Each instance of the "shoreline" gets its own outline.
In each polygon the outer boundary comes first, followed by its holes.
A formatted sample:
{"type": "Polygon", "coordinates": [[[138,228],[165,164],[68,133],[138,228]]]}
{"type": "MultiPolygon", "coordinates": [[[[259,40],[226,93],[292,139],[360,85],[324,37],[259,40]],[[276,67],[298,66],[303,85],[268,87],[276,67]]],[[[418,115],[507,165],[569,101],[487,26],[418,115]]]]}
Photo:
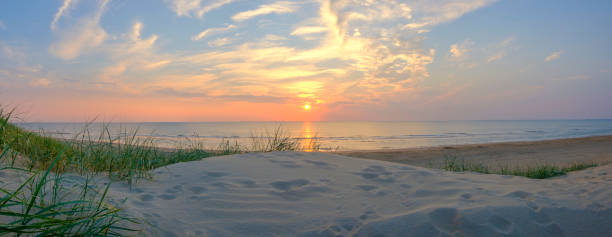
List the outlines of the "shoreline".
{"type": "MultiPolygon", "coordinates": [[[[437,146],[393,149],[349,150],[327,150],[323,149],[313,152],[346,156],[356,158],[385,161],[429,168],[440,168],[450,160],[455,160],[462,164],[482,165],[495,169],[503,167],[509,168],[520,167],[533,167],[541,165],[553,165],[563,167],[579,164],[588,164],[603,165],[612,163],[612,135],[603,135],[574,138],[566,138],[545,140],[501,142],[437,146]]],[[[177,151],[181,148],[171,148],[156,146],[152,147],[163,153],[172,153],[177,151]]],[[[222,150],[205,148],[201,151],[212,154],[219,154],[222,150]]],[[[254,152],[240,152],[236,154],[252,153],[254,152]]],[[[71,139],[63,139],[67,142],[71,142],[71,139]]],[[[314,151],[301,151],[309,153],[314,151]]]]}
{"type": "Polygon", "coordinates": [[[612,135],[604,135],[575,138],[567,138],[547,140],[503,142],[456,145],[395,149],[359,150],[330,152],[335,154],[358,158],[377,160],[428,167],[453,158],[486,165],[530,166],[543,164],[568,165],[579,163],[607,164],[612,162],[612,135]]]}

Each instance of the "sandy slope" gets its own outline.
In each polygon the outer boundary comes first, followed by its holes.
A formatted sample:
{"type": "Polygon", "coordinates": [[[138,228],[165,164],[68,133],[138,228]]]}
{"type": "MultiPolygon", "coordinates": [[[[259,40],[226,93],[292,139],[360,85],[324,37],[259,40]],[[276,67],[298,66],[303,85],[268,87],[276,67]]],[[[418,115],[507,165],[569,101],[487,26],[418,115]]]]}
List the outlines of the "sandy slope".
{"type": "Polygon", "coordinates": [[[130,192],[126,184],[115,183],[110,194],[116,201],[128,197],[124,206],[130,214],[147,220],[150,224],[140,235],[194,236],[418,236],[612,236],[612,164],[572,173],[568,176],[546,180],[534,180],[518,177],[464,173],[451,173],[395,163],[351,158],[336,155],[319,153],[275,152],[260,154],[256,153],[204,159],[199,161],[176,164],[155,170],[155,181],[140,184],[130,192]]]}
{"type": "Polygon", "coordinates": [[[454,157],[472,162],[485,164],[493,167],[506,166],[531,166],[539,164],[547,164],[566,165],[578,162],[605,164],[612,162],[612,136],[593,136],[591,137],[561,139],[538,141],[508,142],[449,146],[379,150],[347,151],[337,152],[337,154],[370,159],[389,161],[427,167],[441,163],[448,157],[454,157]]]}

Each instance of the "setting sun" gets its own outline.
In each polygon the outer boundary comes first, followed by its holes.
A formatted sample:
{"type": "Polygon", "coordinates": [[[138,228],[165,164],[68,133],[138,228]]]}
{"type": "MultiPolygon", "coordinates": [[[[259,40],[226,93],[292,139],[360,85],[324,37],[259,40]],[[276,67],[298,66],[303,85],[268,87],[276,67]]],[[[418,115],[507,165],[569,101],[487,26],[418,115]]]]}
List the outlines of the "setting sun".
{"type": "Polygon", "coordinates": [[[304,110],[310,110],[311,108],[312,107],[308,104],[306,104],[303,106],[304,110]]]}

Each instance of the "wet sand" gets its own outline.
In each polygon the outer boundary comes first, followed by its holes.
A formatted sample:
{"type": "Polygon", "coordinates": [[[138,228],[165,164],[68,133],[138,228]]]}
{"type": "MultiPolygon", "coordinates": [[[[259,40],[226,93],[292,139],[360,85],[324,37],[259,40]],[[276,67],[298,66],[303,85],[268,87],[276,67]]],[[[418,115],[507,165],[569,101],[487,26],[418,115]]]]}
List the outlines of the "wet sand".
{"type": "Polygon", "coordinates": [[[612,162],[612,135],[599,136],[538,141],[508,142],[498,143],[463,145],[402,149],[376,150],[341,151],[334,153],[354,157],[393,162],[428,167],[435,167],[448,159],[454,158],[474,163],[492,166],[530,166],[546,164],[565,166],[577,163],[584,163],[607,164],[612,162]]]}

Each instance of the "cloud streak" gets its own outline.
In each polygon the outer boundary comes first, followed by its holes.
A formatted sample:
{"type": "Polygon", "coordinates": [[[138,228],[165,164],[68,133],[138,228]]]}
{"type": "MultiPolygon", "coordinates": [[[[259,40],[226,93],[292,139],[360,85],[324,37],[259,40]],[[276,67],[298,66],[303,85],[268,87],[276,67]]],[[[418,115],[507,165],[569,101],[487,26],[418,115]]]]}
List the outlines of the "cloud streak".
{"type": "Polygon", "coordinates": [[[214,10],[222,7],[235,1],[233,0],[228,0],[206,1],[204,5],[202,0],[166,0],[167,4],[169,4],[172,10],[179,16],[196,17],[201,18],[207,13],[214,10]]]}
{"type": "Polygon", "coordinates": [[[99,24],[102,17],[110,0],[102,0],[97,9],[92,16],[81,18],[78,23],[68,30],[61,32],[60,39],[50,46],[49,51],[54,55],[62,59],[67,60],[75,59],[85,51],[97,48],[99,46],[104,42],[108,35],[104,29],[99,24]]]}
{"type": "Polygon", "coordinates": [[[547,62],[558,59],[559,57],[560,59],[560,57],[563,52],[564,51],[556,51],[554,52],[550,55],[546,57],[544,61],[547,62]]]}
{"type": "Polygon", "coordinates": [[[508,49],[511,44],[514,40],[514,37],[509,37],[500,43],[494,46],[494,49],[498,51],[497,52],[487,58],[487,63],[490,63],[501,59],[505,57],[508,49]]]}
{"type": "Polygon", "coordinates": [[[271,4],[261,5],[256,9],[238,13],[233,16],[232,19],[237,22],[244,21],[258,16],[270,14],[276,14],[289,13],[293,12],[297,10],[297,5],[293,2],[284,1],[280,1],[271,4]]]}
{"type": "Polygon", "coordinates": [[[67,12],[72,4],[73,6],[79,0],[64,0],[63,4],[60,7],[56,13],[50,25],[51,30],[55,30],[56,28],[57,23],[62,16],[67,13],[67,12]]]}
{"type": "Polygon", "coordinates": [[[236,26],[231,24],[225,27],[213,28],[211,28],[207,29],[201,32],[197,35],[192,37],[192,40],[197,41],[202,39],[208,36],[215,34],[226,32],[232,29],[236,28],[236,26]]]}
{"type": "Polygon", "coordinates": [[[460,43],[456,43],[452,45],[451,46],[449,50],[449,56],[452,58],[457,59],[464,58],[464,57],[468,55],[466,54],[472,50],[471,47],[473,47],[474,43],[474,42],[468,39],[467,39],[460,43]]]}

